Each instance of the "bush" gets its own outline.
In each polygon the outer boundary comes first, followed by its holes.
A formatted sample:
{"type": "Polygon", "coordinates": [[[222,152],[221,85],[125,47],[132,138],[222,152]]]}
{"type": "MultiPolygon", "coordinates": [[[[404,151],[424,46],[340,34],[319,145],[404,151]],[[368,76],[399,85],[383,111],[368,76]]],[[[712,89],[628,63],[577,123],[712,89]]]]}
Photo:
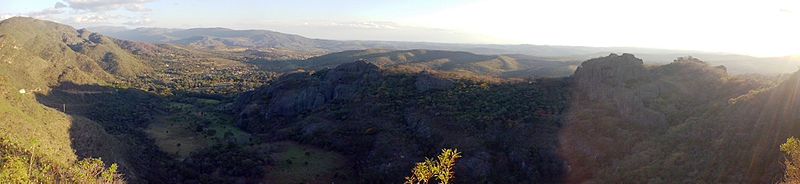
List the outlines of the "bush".
{"type": "Polygon", "coordinates": [[[24,149],[5,139],[0,138],[0,155],[4,155],[0,160],[0,183],[79,183],[124,183],[123,178],[117,172],[118,168],[116,164],[112,164],[109,168],[105,168],[104,162],[99,159],[91,158],[84,159],[73,164],[63,165],[54,162],[48,158],[35,154],[31,151],[24,149]]]}
{"type": "Polygon", "coordinates": [[[784,183],[789,183],[793,184],[796,183],[800,183],[800,140],[794,137],[788,138],[786,143],[785,143],[780,146],[780,150],[784,153],[786,157],[784,163],[786,168],[784,178],[784,183]]]}
{"type": "Polygon", "coordinates": [[[441,154],[437,158],[437,160],[433,160],[428,158],[423,162],[417,163],[415,167],[412,171],[412,175],[406,178],[406,184],[415,184],[422,183],[426,184],[430,182],[434,178],[444,184],[452,183],[455,178],[454,167],[458,159],[461,158],[461,153],[456,150],[458,149],[443,149],[441,154]]]}

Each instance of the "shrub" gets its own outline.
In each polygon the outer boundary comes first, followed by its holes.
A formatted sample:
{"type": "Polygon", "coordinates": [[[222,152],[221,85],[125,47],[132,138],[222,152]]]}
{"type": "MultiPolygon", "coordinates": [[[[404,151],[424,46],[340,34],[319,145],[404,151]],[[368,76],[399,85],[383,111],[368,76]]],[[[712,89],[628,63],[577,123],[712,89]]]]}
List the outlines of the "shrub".
{"type": "Polygon", "coordinates": [[[437,158],[437,160],[433,160],[428,158],[423,162],[417,163],[415,167],[412,170],[412,175],[406,178],[406,184],[416,184],[421,183],[426,184],[430,182],[434,178],[441,182],[439,183],[445,184],[452,183],[455,177],[454,167],[458,159],[461,158],[461,153],[456,150],[458,149],[443,149],[441,154],[437,158]]]}
{"type": "Polygon", "coordinates": [[[786,143],[785,143],[780,146],[780,150],[784,153],[786,157],[784,163],[786,168],[784,178],[784,183],[789,183],[791,184],[800,183],[800,140],[794,137],[788,138],[786,143]]]}

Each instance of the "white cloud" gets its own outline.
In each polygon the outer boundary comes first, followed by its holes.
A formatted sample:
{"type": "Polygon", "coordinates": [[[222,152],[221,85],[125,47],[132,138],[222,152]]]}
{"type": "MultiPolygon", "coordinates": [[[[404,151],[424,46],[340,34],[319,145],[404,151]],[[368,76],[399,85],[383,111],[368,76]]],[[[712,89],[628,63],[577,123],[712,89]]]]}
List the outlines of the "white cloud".
{"type": "Polygon", "coordinates": [[[331,26],[338,26],[355,28],[368,29],[398,29],[398,25],[394,23],[390,22],[329,22],[328,25],[331,26]]]}
{"type": "Polygon", "coordinates": [[[78,24],[82,25],[99,24],[107,23],[113,20],[116,20],[123,17],[119,15],[116,15],[96,14],[92,13],[93,14],[86,14],[82,15],[74,16],[71,21],[78,24]]]}
{"type": "Polygon", "coordinates": [[[55,3],[54,8],[58,9],[67,7],[67,5],[62,2],[56,2],[56,5],[55,3]]]}
{"type": "Polygon", "coordinates": [[[152,20],[148,18],[142,18],[138,19],[130,20],[124,23],[125,25],[134,26],[138,26],[147,25],[152,23],[152,20]]]}
{"type": "Polygon", "coordinates": [[[14,13],[8,13],[0,15],[0,18],[6,19],[15,16],[26,16],[41,19],[49,20],[72,25],[78,27],[104,25],[145,25],[149,24],[153,21],[148,17],[150,9],[145,6],[145,5],[156,0],[64,0],[55,3],[52,7],[37,11],[14,13]]]}
{"type": "Polygon", "coordinates": [[[144,4],[155,1],[153,0],[64,0],[69,6],[71,8],[79,10],[100,11],[109,11],[121,9],[125,9],[129,11],[141,12],[146,11],[150,11],[150,9],[146,8],[144,4]]]}
{"type": "Polygon", "coordinates": [[[4,15],[0,15],[0,20],[3,20],[17,16],[18,16],[20,15],[8,14],[2,14],[4,15]]]}
{"type": "Polygon", "coordinates": [[[27,13],[28,16],[36,18],[43,18],[48,17],[50,16],[64,13],[64,11],[60,9],[54,8],[49,8],[38,11],[32,12],[27,13]]]}

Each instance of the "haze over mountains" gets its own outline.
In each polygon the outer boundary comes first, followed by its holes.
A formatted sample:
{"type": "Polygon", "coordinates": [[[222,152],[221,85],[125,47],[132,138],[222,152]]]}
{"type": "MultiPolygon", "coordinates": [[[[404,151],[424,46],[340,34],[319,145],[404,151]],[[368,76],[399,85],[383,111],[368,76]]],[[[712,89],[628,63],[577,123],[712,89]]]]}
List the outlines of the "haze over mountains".
{"type": "Polygon", "coordinates": [[[0,22],[0,183],[331,183],[401,183],[414,167],[446,148],[457,148],[463,155],[453,168],[456,183],[769,183],[784,181],[784,157],[779,147],[788,137],[800,135],[800,75],[792,58],[762,58],[694,52],[664,61],[646,58],[665,58],[685,51],[627,48],[603,48],[521,45],[479,45],[400,42],[323,40],[262,30],[239,31],[221,28],[105,30],[77,29],[54,22],[16,16],[0,22]],[[635,54],[598,53],[610,49],[631,49],[635,54]]]}
{"type": "Polygon", "coordinates": [[[605,55],[609,53],[633,53],[650,63],[657,64],[663,64],[671,62],[675,58],[690,55],[716,65],[725,65],[734,74],[751,73],[774,74],[793,72],[800,61],[797,57],[784,57],[760,58],[742,55],[697,51],[657,49],[625,47],[593,47],[571,46],[525,45],[471,44],[459,44],[416,42],[379,41],[348,41],[317,39],[307,38],[302,36],[265,30],[236,30],[224,28],[202,28],[180,29],[154,28],[142,28],[128,29],[124,27],[92,27],[88,29],[114,37],[123,39],[155,43],[168,43],[186,45],[200,48],[221,49],[276,49],[296,51],[318,54],[345,51],[345,50],[380,49],[400,50],[417,49],[447,50],[471,52],[478,54],[496,55],[501,54],[520,54],[550,58],[552,60],[582,61],[588,59],[605,55]]]}

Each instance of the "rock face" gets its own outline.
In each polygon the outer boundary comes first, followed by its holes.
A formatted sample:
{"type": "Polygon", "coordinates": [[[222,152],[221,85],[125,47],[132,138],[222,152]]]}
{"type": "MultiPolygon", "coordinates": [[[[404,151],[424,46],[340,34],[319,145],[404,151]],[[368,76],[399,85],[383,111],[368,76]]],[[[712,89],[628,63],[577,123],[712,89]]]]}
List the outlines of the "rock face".
{"type": "Polygon", "coordinates": [[[651,81],[654,76],[644,67],[642,60],[628,53],[620,55],[612,54],[606,57],[592,59],[585,62],[577,69],[574,75],[576,89],[580,90],[590,101],[606,101],[614,105],[622,117],[632,122],[642,123],[649,126],[663,126],[667,123],[664,115],[646,107],[642,98],[652,98],[657,96],[658,91],[657,87],[640,85],[651,81]]]}
{"type": "Polygon", "coordinates": [[[273,121],[285,118],[289,118],[297,115],[320,107],[324,104],[336,101],[340,101],[355,100],[363,90],[363,87],[379,79],[380,77],[379,68],[372,64],[361,61],[345,64],[330,70],[325,70],[314,73],[306,72],[299,72],[287,74],[276,81],[268,87],[260,89],[253,93],[244,95],[244,98],[240,98],[240,104],[248,104],[240,115],[248,121],[239,121],[240,123],[256,121],[273,121]],[[265,106],[259,104],[269,104],[265,106]],[[261,118],[259,120],[251,118],[261,118]]]}

